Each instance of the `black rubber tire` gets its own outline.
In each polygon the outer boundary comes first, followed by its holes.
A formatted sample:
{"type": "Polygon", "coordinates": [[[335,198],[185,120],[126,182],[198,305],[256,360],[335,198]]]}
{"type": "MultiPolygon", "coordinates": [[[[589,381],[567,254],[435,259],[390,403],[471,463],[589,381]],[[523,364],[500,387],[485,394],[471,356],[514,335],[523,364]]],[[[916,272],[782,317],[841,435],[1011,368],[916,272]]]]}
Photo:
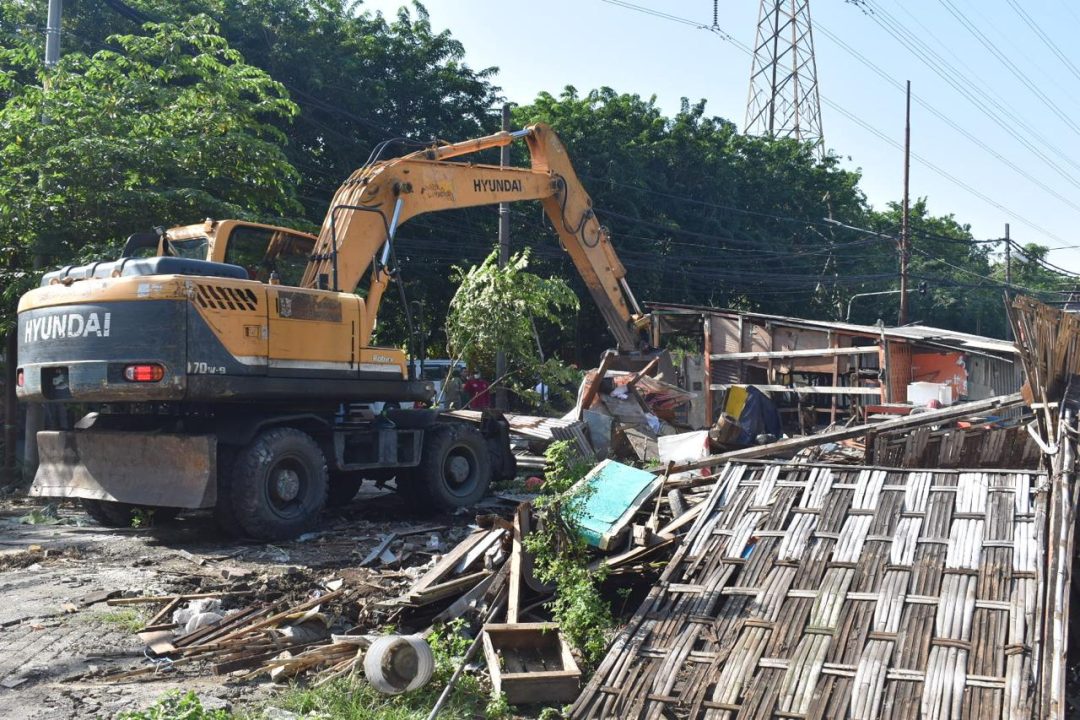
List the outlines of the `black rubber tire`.
{"type": "Polygon", "coordinates": [[[327,501],[328,476],[325,458],[317,443],[307,434],[295,428],[279,427],[264,431],[238,453],[225,489],[236,526],[247,536],[261,540],[290,539],[313,529],[327,501]]]}
{"type": "Polygon", "coordinates": [[[83,498],[81,503],[85,511],[96,521],[103,526],[121,528],[157,526],[173,520],[180,512],[180,508],[162,507],[146,507],[125,503],[87,499],[83,498]],[[139,523],[135,524],[137,518],[139,523]]]}
{"type": "Polygon", "coordinates": [[[336,471],[329,474],[329,482],[327,500],[327,507],[339,507],[348,504],[357,494],[365,477],[360,473],[355,471],[347,472],[336,471]]]}
{"type": "Polygon", "coordinates": [[[470,425],[455,423],[433,424],[426,432],[419,465],[406,474],[405,492],[427,508],[452,509],[473,505],[486,495],[491,481],[491,460],[486,441],[477,429],[470,425]]]}
{"type": "Polygon", "coordinates": [[[240,450],[237,446],[219,445],[217,449],[217,498],[213,512],[214,518],[220,530],[225,534],[231,537],[242,537],[243,533],[237,522],[235,509],[232,502],[232,478],[237,456],[240,450]]]}

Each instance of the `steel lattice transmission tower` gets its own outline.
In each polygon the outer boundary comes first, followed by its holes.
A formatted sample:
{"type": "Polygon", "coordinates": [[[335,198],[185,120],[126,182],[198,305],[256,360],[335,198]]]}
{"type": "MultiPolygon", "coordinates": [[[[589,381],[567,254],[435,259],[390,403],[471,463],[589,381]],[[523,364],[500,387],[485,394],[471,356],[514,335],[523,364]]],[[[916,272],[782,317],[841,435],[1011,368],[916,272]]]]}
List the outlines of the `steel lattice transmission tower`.
{"type": "Polygon", "coordinates": [[[749,134],[782,138],[791,137],[814,144],[820,153],[824,147],[817,76],[810,13],[809,0],[761,0],[751,73],[745,132],[749,134]]]}

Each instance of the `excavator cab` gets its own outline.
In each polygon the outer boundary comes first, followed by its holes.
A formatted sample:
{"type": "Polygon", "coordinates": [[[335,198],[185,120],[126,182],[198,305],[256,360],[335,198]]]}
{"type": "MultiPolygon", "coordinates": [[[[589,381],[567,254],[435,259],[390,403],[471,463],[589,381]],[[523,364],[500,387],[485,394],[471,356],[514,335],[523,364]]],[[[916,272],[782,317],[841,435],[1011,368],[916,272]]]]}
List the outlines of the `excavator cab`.
{"type": "Polygon", "coordinates": [[[217,221],[209,219],[202,223],[168,229],[156,228],[151,231],[132,234],[126,242],[120,258],[157,257],[172,257],[229,264],[243,268],[251,280],[299,287],[317,239],[315,236],[286,228],[234,220],[217,221]]]}

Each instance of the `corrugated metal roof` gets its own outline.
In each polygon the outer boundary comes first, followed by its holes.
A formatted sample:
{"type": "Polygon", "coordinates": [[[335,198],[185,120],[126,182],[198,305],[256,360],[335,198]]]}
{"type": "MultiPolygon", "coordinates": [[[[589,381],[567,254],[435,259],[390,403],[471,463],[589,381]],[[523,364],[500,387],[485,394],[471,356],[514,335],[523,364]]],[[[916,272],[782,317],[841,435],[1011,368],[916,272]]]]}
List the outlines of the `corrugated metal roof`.
{"type": "Polygon", "coordinates": [[[649,304],[649,309],[688,314],[707,313],[735,318],[740,316],[753,320],[783,324],[795,327],[837,331],[857,335],[880,337],[883,333],[889,339],[900,339],[948,346],[953,348],[987,352],[1012,356],[1017,353],[1014,344],[1009,341],[923,325],[913,325],[881,328],[873,325],[864,325],[835,321],[824,321],[700,306],[673,304],[649,304]]]}

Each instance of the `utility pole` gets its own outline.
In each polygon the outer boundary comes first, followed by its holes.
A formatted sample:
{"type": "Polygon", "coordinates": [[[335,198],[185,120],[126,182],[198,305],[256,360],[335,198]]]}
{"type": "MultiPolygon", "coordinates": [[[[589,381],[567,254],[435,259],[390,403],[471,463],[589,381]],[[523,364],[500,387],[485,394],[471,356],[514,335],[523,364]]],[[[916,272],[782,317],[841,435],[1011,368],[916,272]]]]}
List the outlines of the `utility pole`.
{"type": "Polygon", "coordinates": [[[62,6],[62,0],[49,0],[46,32],[45,65],[46,69],[53,69],[59,61],[60,52],[62,6]]]}
{"type": "Polygon", "coordinates": [[[1012,340],[1012,332],[1011,323],[1008,317],[1008,307],[1011,300],[1010,292],[1011,288],[1011,251],[1010,224],[1006,222],[1005,227],[1004,243],[1005,247],[1005,290],[1006,312],[1006,340],[1012,340]]]}
{"type": "MultiPolygon", "coordinates": [[[[510,254],[510,207],[508,202],[499,203],[498,211],[499,215],[498,236],[499,249],[498,266],[501,269],[506,267],[510,254]]],[[[500,381],[495,391],[495,407],[500,410],[506,410],[508,406],[505,388],[502,379],[506,372],[506,357],[504,349],[499,348],[496,357],[496,379],[500,381]]],[[[510,103],[505,103],[502,108],[502,116],[501,129],[506,132],[510,132],[510,103]]],[[[500,149],[500,167],[508,167],[510,162],[510,150],[509,145],[503,145],[500,149]]]]}
{"type": "MultiPolygon", "coordinates": [[[[38,431],[44,428],[44,409],[41,403],[27,403],[24,443],[24,463],[30,474],[36,472],[39,458],[36,437],[38,431]]],[[[61,43],[62,0],[49,0],[45,38],[45,58],[44,62],[46,70],[52,70],[59,63],[61,43]]],[[[36,237],[32,260],[33,268],[38,271],[44,267],[45,262],[43,237],[36,237]]],[[[42,125],[49,124],[48,112],[43,108],[41,119],[42,125]]],[[[44,87],[47,102],[49,79],[47,73],[44,80],[44,87]]],[[[45,186],[46,179],[43,173],[39,175],[39,184],[45,186]]],[[[18,358],[12,357],[11,361],[16,362],[18,358]]]]}
{"type": "Polygon", "coordinates": [[[909,207],[910,138],[910,81],[907,81],[906,92],[904,163],[902,212],[902,220],[900,246],[900,293],[899,326],[908,324],[908,267],[910,247],[909,207]]]}

